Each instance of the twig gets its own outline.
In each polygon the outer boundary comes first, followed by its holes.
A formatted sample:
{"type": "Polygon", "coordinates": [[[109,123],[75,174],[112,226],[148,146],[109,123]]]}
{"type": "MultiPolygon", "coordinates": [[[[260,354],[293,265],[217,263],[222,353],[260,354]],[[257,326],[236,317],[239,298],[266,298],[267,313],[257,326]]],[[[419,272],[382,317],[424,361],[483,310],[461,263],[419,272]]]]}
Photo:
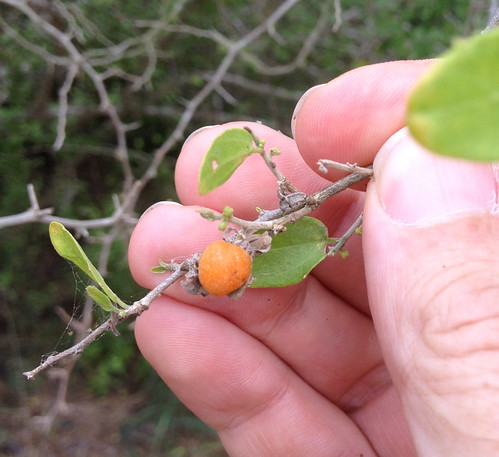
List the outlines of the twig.
{"type": "Polygon", "coordinates": [[[341,192],[347,188],[355,184],[371,177],[372,173],[368,174],[368,173],[354,171],[349,175],[335,182],[326,188],[315,193],[313,196],[316,202],[317,207],[318,206],[331,197],[341,192]]]}
{"type": "Polygon", "coordinates": [[[86,232],[90,229],[109,227],[113,226],[117,223],[120,222],[126,225],[134,226],[137,222],[137,218],[129,215],[123,206],[116,210],[112,216],[98,219],[82,220],[58,217],[52,215],[54,209],[50,208],[40,209],[34,193],[33,185],[28,184],[28,193],[30,196],[31,207],[23,212],[18,214],[0,217],[0,229],[12,226],[16,226],[31,223],[37,223],[48,224],[53,221],[61,222],[64,226],[86,232]]]}
{"type": "Polygon", "coordinates": [[[172,284],[185,275],[190,265],[190,258],[188,260],[177,266],[170,276],[157,286],[141,299],[135,302],[127,309],[120,314],[112,313],[109,319],[95,329],[85,338],[70,348],[66,350],[48,357],[33,370],[23,373],[28,379],[32,379],[42,371],[52,366],[58,362],[68,357],[77,355],[82,353],[85,348],[107,331],[116,331],[116,326],[120,323],[132,316],[138,315],[142,312],[148,309],[152,302],[167,288],[172,284]]]}
{"type": "Polygon", "coordinates": [[[334,7],[335,21],[333,26],[332,29],[333,32],[337,32],[340,28],[342,24],[343,20],[342,19],[342,15],[341,0],[334,0],[334,7]]]}
{"type": "Polygon", "coordinates": [[[28,197],[31,204],[31,209],[34,211],[38,211],[41,209],[40,208],[36,194],[33,183],[32,185],[30,182],[27,186],[28,197]]]}
{"type": "Polygon", "coordinates": [[[489,21],[484,31],[485,32],[495,28],[499,26],[499,8],[496,7],[491,9],[489,21]]]}
{"type": "Polygon", "coordinates": [[[363,215],[362,212],[351,226],[345,233],[341,238],[339,238],[335,245],[328,250],[328,256],[332,256],[339,252],[343,248],[346,243],[356,231],[362,224],[363,215]]]}
{"type": "Polygon", "coordinates": [[[78,67],[75,63],[69,66],[69,68],[64,83],[59,90],[59,107],[58,112],[57,135],[53,147],[56,151],[60,150],[64,143],[66,136],[66,129],[68,109],[68,96],[78,71],[78,67]]]}
{"type": "Polygon", "coordinates": [[[233,217],[230,221],[250,231],[267,230],[273,232],[278,231],[287,224],[293,222],[309,214],[316,209],[329,198],[341,192],[355,184],[361,181],[369,178],[369,175],[355,172],[335,182],[329,186],[311,195],[302,194],[302,198],[295,202],[294,206],[284,209],[280,208],[275,210],[261,210],[260,215],[254,222],[233,217]]]}
{"type": "Polygon", "coordinates": [[[27,184],[27,190],[30,203],[30,208],[24,212],[14,215],[0,217],[0,229],[11,226],[15,226],[33,222],[39,222],[47,218],[50,218],[53,211],[53,208],[40,209],[33,184],[27,184]]]}
{"type": "Polygon", "coordinates": [[[322,159],[317,162],[319,166],[319,170],[323,173],[327,173],[327,168],[333,168],[338,170],[345,171],[352,173],[359,173],[364,174],[368,177],[372,176],[373,172],[372,167],[361,167],[356,164],[342,163],[326,159],[322,159]]]}
{"type": "Polygon", "coordinates": [[[40,209],[34,186],[28,183],[27,187],[28,195],[31,205],[29,209],[22,213],[15,215],[0,217],[0,229],[10,226],[36,222],[39,223],[48,224],[53,221],[58,222],[69,228],[76,229],[81,232],[86,232],[90,229],[112,227],[119,223],[131,226],[136,226],[138,219],[129,215],[125,210],[124,206],[120,204],[116,196],[113,196],[115,211],[112,216],[104,218],[87,220],[79,220],[52,216],[53,208],[40,209]]]}

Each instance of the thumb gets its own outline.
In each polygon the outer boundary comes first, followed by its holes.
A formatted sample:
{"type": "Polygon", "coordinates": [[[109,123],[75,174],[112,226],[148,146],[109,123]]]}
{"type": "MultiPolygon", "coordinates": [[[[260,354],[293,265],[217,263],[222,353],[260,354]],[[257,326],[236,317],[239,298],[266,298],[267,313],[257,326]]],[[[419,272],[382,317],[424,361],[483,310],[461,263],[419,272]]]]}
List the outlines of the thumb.
{"type": "Polygon", "coordinates": [[[367,192],[363,231],[363,238],[369,296],[374,321],[388,368],[400,395],[419,455],[445,455],[460,456],[499,455],[499,285],[499,222],[497,194],[498,184],[495,166],[440,157],[425,151],[412,140],[407,131],[403,130],[392,137],[379,153],[374,165],[375,176],[367,192]]]}

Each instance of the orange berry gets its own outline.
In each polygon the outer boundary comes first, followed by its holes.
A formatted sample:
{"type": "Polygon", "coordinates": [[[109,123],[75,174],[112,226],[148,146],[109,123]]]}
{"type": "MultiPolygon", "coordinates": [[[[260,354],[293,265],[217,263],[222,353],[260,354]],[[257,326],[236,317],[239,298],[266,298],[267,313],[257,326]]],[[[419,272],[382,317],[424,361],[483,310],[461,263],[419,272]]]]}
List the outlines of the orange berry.
{"type": "Polygon", "coordinates": [[[251,274],[252,262],[250,255],[242,248],[226,241],[220,240],[212,243],[205,249],[201,255],[199,262],[199,281],[206,291],[215,296],[222,296],[230,294],[245,284],[251,274]]]}

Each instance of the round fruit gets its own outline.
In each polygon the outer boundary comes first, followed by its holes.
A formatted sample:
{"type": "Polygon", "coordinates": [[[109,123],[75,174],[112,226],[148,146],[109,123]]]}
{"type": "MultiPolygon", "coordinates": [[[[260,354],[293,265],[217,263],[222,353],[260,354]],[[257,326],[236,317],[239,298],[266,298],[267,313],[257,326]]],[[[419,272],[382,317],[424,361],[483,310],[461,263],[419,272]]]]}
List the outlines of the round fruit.
{"type": "Polygon", "coordinates": [[[250,255],[242,248],[226,241],[220,240],[212,243],[205,249],[201,255],[199,262],[199,281],[206,291],[212,295],[217,296],[222,296],[230,294],[245,284],[251,273],[252,261],[250,255]]]}

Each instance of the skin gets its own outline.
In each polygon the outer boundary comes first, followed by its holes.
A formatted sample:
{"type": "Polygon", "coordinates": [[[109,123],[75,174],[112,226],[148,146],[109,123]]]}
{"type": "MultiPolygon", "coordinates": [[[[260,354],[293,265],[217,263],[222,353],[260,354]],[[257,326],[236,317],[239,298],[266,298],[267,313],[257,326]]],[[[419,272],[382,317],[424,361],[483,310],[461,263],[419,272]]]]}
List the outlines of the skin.
{"type": "Polygon", "coordinates": [[[386,63],[356,69],[306,93],[292,116],[294,140],[262,125],[244,122],[206,128],[191,136],[184,146],[176,168],[176,185],[182,205],[157,204],[143,215],[132,236],[129,249],[130,268],[137,283],[150,289],[163,279],[149,272],[159,259],[184,258],[222,236],[215,224],[202,220],[195,210],[200,206],[221,211],[226,204],[234,207],[237,217],[255,219],[255,207],[276,208],[276,182],[259,157],[251,157],[224,186],[201,198],[195,185],[202,156],[213,139],[227,128],[250,125],[269,147],[278,147],[283,153],[275,159],[282,172],[301,190],[312,193],[340,175],[336,172],[320,175],[315,164],[321,158],[360,164],[374,163],[375,179],[332,198],[313,214],[327,224],[331,236],[342,234],[364,208],[363,236],[348,241],[349,259],[334,257],[323,262],[301,284],[280,289],[250,289],[239,299],[190,296],[176,283],[136,320],[136,337],[140,350],[178,397],[199,417],[217,430],[230,456],[470,456],[499,455],[499,227],[496,172],[492,166],[440,158],[418,147],[404,128],[405,101],[413,86],[432,61],[386,63]]]}

